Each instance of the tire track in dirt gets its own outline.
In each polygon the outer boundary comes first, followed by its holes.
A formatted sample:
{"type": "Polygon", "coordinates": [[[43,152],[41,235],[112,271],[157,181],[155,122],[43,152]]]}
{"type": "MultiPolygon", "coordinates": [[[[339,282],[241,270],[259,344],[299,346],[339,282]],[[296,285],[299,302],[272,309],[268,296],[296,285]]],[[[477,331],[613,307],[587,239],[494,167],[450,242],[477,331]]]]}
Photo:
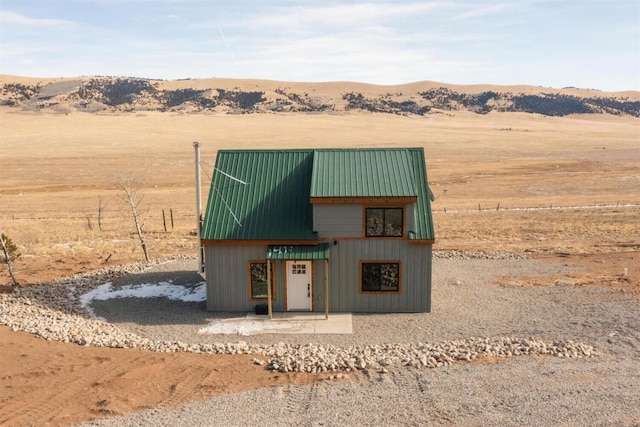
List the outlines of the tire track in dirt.
{"type": "MultiPolygon", "coordinates": [[[[79,379],[76,375],[72,380],[59,382],[56,387],[42,387],[32,391],[26,404],[16,403],[4,406],[0,420],[0,425],[7,426],[17,426],[44,425],[55,420],[60,421],[69,415],[60,412],[67,402],[77,399],[79,395],[97,387],[101,384],[123,375],[130,370],[131,364],[138,364],[143,357],[136,355],[130,355],[119,359],[117,365],[108,360],[101,360],[96,370],[95,364],[79,379]]],[[[43,376],[46,372],[40,372],[43,376]]],[[[34,372],[29,375],[38,374],[34,372]]]]}
{"type": "Polygon", "coordinates": [[[205,378],[208,372],[202,366],[195,366],[193,367],[188,367],[180,374],[180,378],[170,387],[170,393],[169,397],[163,400],[159,406],[160,407],[166,409],[172,409],[176,407],[181,403],[190,401],[189,397],[194,395],[194,390],[199,389],[203,378],[205,378]]]}
{"type": "Polygon", "coordinates": [[[412,369],[394,371],[382,375],[389,375],[389,379],[383,380],[393,384],[404,399],[411,400],[415,400],[425,413],[429,413],[429,419],[434,421],[443,425],[447,425],[451,423],[453,418],[446,410],[441,409],[436,401],[431,394],[429,381],[427,380],[425,372],[412,369]]]}
{"type": "Polygon", "coordinates": [[[296,414],[307,413],[311,407],[315,397],[318,393],[318,385],[314,383],[310,385],[304,386],[289,385],[285,390],[285,396],[286,400],[285,407],[287,412],[296,414]]]}

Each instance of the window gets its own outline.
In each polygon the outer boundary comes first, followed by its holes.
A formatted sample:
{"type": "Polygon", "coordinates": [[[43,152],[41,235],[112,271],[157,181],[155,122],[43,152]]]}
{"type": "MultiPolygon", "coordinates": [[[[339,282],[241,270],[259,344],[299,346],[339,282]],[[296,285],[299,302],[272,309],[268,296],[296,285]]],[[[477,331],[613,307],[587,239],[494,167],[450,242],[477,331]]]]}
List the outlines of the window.
{"type": "MultiPolygon", "coordinates": [[[[267,300],[267,262],[254,261],[249,263],[249,274],[250,300],[267,300]]],[[[274,299],[275,293],[274,266],[273,261],[269,261],[271,266],[271,292],[272,300],[274,299]]]]}
{"type": "Polygon", "coordinates": [[[361,292],[400,292],[400,262],[361,262],[361,292]]]}
{"type": "Polygon", "coordinates": [[[365,233],[366,237],[402,237],[403,233],[403,208],[365,208],[365,219],[366,229],[365,233]]]}
{"type": "Polygon", "coordinates": [[[306,264],[292,264],[292,274],[302,274],[302,275],[306,274],[306,264]]]}

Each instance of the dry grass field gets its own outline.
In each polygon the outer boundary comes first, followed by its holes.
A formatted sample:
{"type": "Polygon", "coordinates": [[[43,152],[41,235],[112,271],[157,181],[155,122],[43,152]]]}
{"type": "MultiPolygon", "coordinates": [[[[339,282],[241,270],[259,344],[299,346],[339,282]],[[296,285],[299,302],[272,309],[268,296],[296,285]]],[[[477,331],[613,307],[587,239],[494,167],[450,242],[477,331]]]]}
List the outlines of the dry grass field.
{"type": "MultiPolygon", "coordinates": [[[[591,115],[548,117],[523,113],[492,113],[480,115],[465,111],[417,117],[366,113],[332,114],[291,113],[235,115],[216,113],[137,112],[133,113],[28,112],[0,106],[0,230],[16,242],[22,255],[13,265],[18,280],[28,285],[105,266],[144,259],[118,183],[121,176],[133,173],[145,177],[144,198],[141,204],[151,259],[196,254],[194,162],[193,140],[202,142],[203,192],[204,203],[217,150],[227,149],[419,146],[425,149],[430,186],[436,198],[433,204],[437,249],[502,250],[527,253],[535,257],[560,257],[589,269],[576,283],[603,281],[632,260],[640,245],[640,119],[629,116],[591,115]],[[98,212],[101,207],[101,230],[98,226],[98,212]]],[[[3,330],[2,347],[23,340],[27,352],[47,351],[26,338],[3,330]]],[[[69,364],[84,358],[67,344],[67,350],[55,349],[69,364]]],[[[0,283],[9,292],[10,277],[2,265],[0,283]]],[[[335,91],[345,91],[349,84],[335,84],[335,91]]],[[[252,86],[253,82],[232,81],[228,84],[252,86]]],[[[107,357],[118,360],[112,350],[107,357]]],[[[311,86],[294,89],[313,91],[311,86]]],[[[637,292],[638,281],[630,284],[637,292]]]]}
{"type": "Polygon", "coordinates": [[[489,249],[577,254],[632,250],[640,240],[640,119],[593,114],[559,118],[520,113],[496,113],[481,115],[465,112],[418,117],[371,114],[327,115],[311,114],[198,115],[153,112],[121,115],[20,113],[6,108],[0,110],[0,227],[20,247],[22,256],[15,265],[17,274],[25,283],[47,280],[53,273],[68,274],[99,266],[108,258],[111,264],[143,259],[118,183],[121,176],[133,173],[145,177],[144,198],[141,205],[151,258],[195,254],[195,183],[193,140],[202,141],[203,195],[205,201],[217,149],[244,148],[419,146],[425,147],[430,185],[437,199],[433,204],[437,237],[436,248],[489,249]],[[101,229],[98,228],[98,212],[101,205],[101,229]]]}

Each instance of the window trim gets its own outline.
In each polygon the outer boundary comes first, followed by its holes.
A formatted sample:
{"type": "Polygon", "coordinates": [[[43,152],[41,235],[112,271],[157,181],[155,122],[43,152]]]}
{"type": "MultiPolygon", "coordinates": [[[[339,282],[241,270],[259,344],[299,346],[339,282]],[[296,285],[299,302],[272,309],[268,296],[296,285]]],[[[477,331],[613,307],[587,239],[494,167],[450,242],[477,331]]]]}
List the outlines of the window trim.
{"type": "Polygon", "coordinates": [[[391,294],[400,294],[402,291],[402,262],[399,260],[361,260],[359,268],[359,292],[362,294],[382,294],[386,295],[391,294]],[[398,264],[398,290],[386,290],[371,291],[363,290],[363,268],[364,264],[398,264]]]}
{"type": "Polygon", "coordinates": [[[406,225],[406,216],[405,214],[406,210],[404,206],[398,206],[395,205],[391,206],[363,206],[363,234],[364,238],[369,239],[403,239],[405,231],[406,225]],[[381,209],[385,210],[390,209],[400,209],[402,222],[401,227],[402,227],[401,232],[399,236],[375,235],[373,236],[367,235],[367,209],[381,209]]]}
{"type": "Polygon", "coordinates": [[[272,301],[276,300],[275,299],[275,293],[276,289],[275,282],[275,264],[274,260],[249,260],[248,263],[248,268],[247,272],[248,276],[248,283],[249,301],[268,301],[267,297],[263,298],[259,298],[253,297],[252,286],[252,275],[251,268],[253,264],[266,264],[267,262],[270,264],[271,274],[271,287],[272,291],[271,296],[272,301]]]}

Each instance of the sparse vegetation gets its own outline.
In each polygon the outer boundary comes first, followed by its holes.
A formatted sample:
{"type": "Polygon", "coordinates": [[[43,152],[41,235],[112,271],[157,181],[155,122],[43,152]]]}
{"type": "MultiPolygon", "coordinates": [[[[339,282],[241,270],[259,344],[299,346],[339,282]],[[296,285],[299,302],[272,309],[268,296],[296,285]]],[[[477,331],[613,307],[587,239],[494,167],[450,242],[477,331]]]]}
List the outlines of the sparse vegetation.
{"type": "Polygon", "coordinates": [[[75,94],[80,100],[94,100],[113,107],[132,103],[136,97],[146,93],[153,96],[157,93],[156,88],[151,84],[149,80],[132,78],[100,79],[93,78],[86,84],[81,86],[75,94]]]}
{"type": "Polygon", "coordinates": [[[565,116],[571,114],[583,114],[597,112],[585,103],[584,99],[569,95],[551,94],[543,94],[541,95],[517,95],[512,97],[513,106],[509,111],[536,113],[548,116],[565,116]]]}
{"type": "Polygon", "coordinates": [[[256,104],[265,101],[263,92],[256,91],[248,92],[237,90],[230,91],[222,89],[217,89],[218,95],[217,97],[220,103],[235,108],[247,111],[255,111],[256,104]]]}
{"type": "Polygon", "coordinates": [[[275,93],[283,96],[287,99],[278,98],[275,103],[271,108],[272,111],[308,112],[322,112],[334,110],[335,106],[327,103],[310,98],[308,94],[304,93],[302,96],[294,92],[287,91],[286,89],[279,88],[275,89],[275,93]]]}
{"type": "MultiPolygon", "coordinates": [[[[381,93],[373,96],[353,91],[344,93],[338,96],[347,103],[337,109],[333,98],[319,92],[312,96],[306,91],[297,92],[289,87],[273,89],[272,93],[259,90],[244,90],[238,87],[231,89],[220,88],[198,89],[187,87],[162,91],[161,81],[133,78],[93,77],[78,87],[67,82],[70,92],[64,93],[64,86],[55,83],[55,92],[49,89],[52,85],[9,83],[3,85],[0,100],[0,106],[17,107],[33,110],[51,109],[69,112],[59,101],[72,102],[73,107],[85,112],[93,112],[101,110],[124,111],[165,111],[178,108],[185,111],[213,111],[233,113],[288,112],[307,112],[366,111],[376,113],[423,116],[431,112],[441,112],[467,110],[479,114],[486,114],[490,112],[520,112],[554,116],[565,116],[571,114],[603,114],[640,116],[640,101],[604,96],[593,97],[562,93],[518,93],[491,91],[472,93],[459,92],[446,87],[439,87],[413,93],[402,91],[381,93]]],[[[579,90],[574,88],[566,88],[562,90],[579,90]]]]}
{"type": "MultiPolygon", "coordinates": [[[[639,241],[637,223],[638,207],[621,207],[639,202],[628,189],[634,188],[639,163],[630,155],[636,145],[637,118],[626,115],[604,120],[581,118],[580,122],[588,123],[584,130],[576,128],[576,120],[559,117],[552,120],[520,114],[492,114],[491,119],[468,112],[426,120],[415,114],[411,120],[392,114],[350,114],[346,116],[299,114],[274,119],[273,114],[259,114],[216,121],[214,137],[210,118],[173,114],[151,114],[133,118],[109,114],[70,114],[68,118],[37,114],[16,114],[16,110],[3,107],[5,141],[2,196],[0,230],[15,241],[23,254],[13,266],[21,285],[49,275],[83,271],[109,264],[145,260],[128,205],[119,201],[124,194],[113,177],[113,170],[144,172],[146,181],[140,214],[150,259],[197,253],[193,215],[193,152],[183,144],[199,135],[205,139],[205,159],[212,168],[215,150],[227,148],[253,148],[259,140],[261,147],[307,147],[330,148],[340,144],[355,146],[424,146],[428,157],[429,183],[437,199],[433,204],[438,247],[446,247],[453,242],[468,249],[481,244],[497,249],[516,250],[595,252],[609,251],[639,241]],[[176,225],[172,233],[164,233],[162,210],[172,208],[176,225]],[[607,209],[556,209],[562,206],[584,206],[597,204],[613,206],[607,209]],[[59,149],[69,135],[82,135],[82,140],[59,149]],[[569,217],[583,214],[593,216],[594,221],[568,221],[569,217]],[[509,208],[554,207],[546,210],[509,210],[509,208]],[[571,155],[557,158],[558,147],[571,155]],[[86,214],[90,214],[93,230],[89,230],[86,214]],[[548,227],[549,233],[528,232],[548,227]],[[123,135],[120,124],[129,126],[123,135]],[[33,130],[25,137],[22,130],[33,130]]],[[[11,282],[6,266],[0,265],[0,281],[11,282]]],[[[208,179],[205,171],[203,182],[206,195],[208,179]]]]}
{"type": "Polygon", "coordinates": [[[3,101],[3,105],[13,106],[22,102],[29,100],[36,95],[41,88],[41,85],[28,85],[17,83],[8,83],[3,85],[1,93],[8,98],[3,101]]]}
{"type": "Polygon", "coordinates": [[[456,110],[461,106],[480,114],[486,114],[494,109],[487,103],[491,100],[500,100],[504,95],[491,91],[482,92],[477,94],[462,94],[451,90],[443,87],[418,93],[423,98],[432,103],[434,108],[445,110],[456,110]]]}
{"type": "Polygon", "coordinates": [[[171,108],[185,103],[191,101],[201,105],[201,101],[204,95],[208,91],[204,90],[197,90],[189,88],[181,89],[166,91],[162,92],[162,98],[164,102],[166,108],[171,108]]]}
{"type": "Polygon", "coordinates": [[[627,99],[621,99],[598,97],[593,98],[589,98],[588,103],[600,109],[604,113],[619,115],[626,114],[637,117],[640,117],[640,101],[630,101],[627,99]]]}
{"type": "Polygon", "coordinates": [[[21,255],[19,252],[17,247],[13,241],[7,236],[3,232],[0,235],[0,244],[2,251],[0,254],[0,262],[7,265],[8,270],[14,286],[19,286],[19,282],[17,280],[14,274],[13,267],[13,262],[21,255]]]}
{"type": "Polygon", "coordinates": [[[421,106],[414,101],[410,100],[402,101],[396,101],[390,98],[389,93],[385,97],[381,96],[376,99],[371,99],[367,98],[361,93],[350,92],[344,94],[342,98],[348,102],[345,110],[365,110],[370,112],[400,114],[410,114],[423,115],[429,112],[430,108],[427,106],[421,106]]]}

